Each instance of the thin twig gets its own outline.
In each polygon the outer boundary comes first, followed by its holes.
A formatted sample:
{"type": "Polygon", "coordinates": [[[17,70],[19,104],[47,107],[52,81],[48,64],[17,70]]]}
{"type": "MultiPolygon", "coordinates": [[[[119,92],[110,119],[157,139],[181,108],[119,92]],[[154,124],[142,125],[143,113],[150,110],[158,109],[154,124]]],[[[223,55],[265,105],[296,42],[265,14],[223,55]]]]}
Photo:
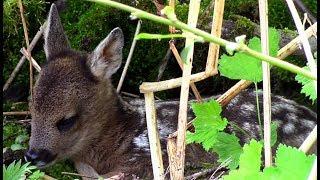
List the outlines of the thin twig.
{"type": "MultiPolygon", "coordinates": [[[[28,56],[30,59],[31,55],[30,46],[29,42],[28,31],[24,17],[23,8],[21,0],[18,0],[18,5],[20,10],[20,14],[22,21],[24,33],[26,43],[28,51],[29,56],[28,56]]],[[[33,73],[32,64],[30,60],[29,66],[29,70],[30,86],[30,95],[32,99],[32,95],[33,79],[33,73]]]]}
{"type": "Polygon", "coordinates": [[[159,67],[157,79],[156,80],[157,82],[161,80],[159,79],[161,79],[164,72],[167,66],[168,62],[172,55],[172,51],[171,51],[170,47],[169,47],[166,52],[166,54],[162,60],[159,67]]]}
{"type": "MultiPolygon", "coordinates": [[[[263,106],[264,128],[264,133],[263,131],[264,139],[264,148],[265,162],[265,166],[268,167],[272,165],[272,161],[271,140],[271,95],[270,74],[270,66],[268,62],[263,61],[262,63],[263,75],[263,106]]],[[[268,28],[269,30],[268,21],[268,4],[267,0],[259,0],[259,9],[260,23],[261,41],[262,53],[266,55],[269,55],[269,41],[268,28]]]]}
{"type": "Polygon", "coordinates": [[[18,111],[20,112],[17,111],[15,112],[3,112],[4,117],[5,116],[20,115],[31,115],[30,111],[18,111]]]}
{"type": "Polygon", "coordinates": [[[50,176],[46,175],[44,175],[43,178],[45,180],[58,180],[50,176]]]}
{"type": "MultiPolygon", "coordinates": [[[[175,46],[173,41],[170,41],[169,43],[171,51],[172,51],[181,69],[183,69],[183,61],[180,56],[175,46]]],[[[190,84],[190,86],[198,102],[203,102],[202,98],[196,86],[192,81],[190,84]]]]}
{"type": "Polygon", "coordinates": [[[86,178],[95,179],[100,179],[95,177],[89,176],[88,176],[76,173],[66,172],[61,172],[61,174],[70,175],[72,175],[86,178]]]}
{"type": "Polygon", "coordinates": [[[185,176],[185,180],[192,180],[197,179],[197,178],[211,173],[215,171],[216,168],[212,168],[210,169],[206,169],[202,171],[195,173],[186,177],[185,176]]]}
{"type": "Polygon", "coordinates": [[[26,56],[29,61],[30,63],[31,61],[31,63],[38,72],[42,71],[41,70],[41,67],[39,65],[36,61],[36,60],[33,59],[33,58],[25,48],[24,47],[19,51],[25,56],[26,56]]]}
{"type": "Polygon", "coordinates": [[[130,93],[122,91],[121,90],[121,94],[123,94],[127,96],[136,98],[140,98],[140,96],[135,94],[130,93]]]}
{"type": "Polygon", "coordinates": [[[300,150],[306,153],[306,152],[310,151],[309,150],[316,141],[317,139],[317,124],[312,131],[304,141],[302,144],[299,148],[299,150],[300,150]]]}
{"type": "Polygon", "coordinates": [[[313,16],[311,12],[304,4],[301,0],[294,0],[294,4],[299,8],[297,9],[301,9],[299,10],[303,12],[301,13],[307,13],[312,22],[313,23],[317,22],[317,19],[313,16]]]}
{"type": "Polygon", "coordinates": [[[123,82],[127,72],[129,64],[130,64],[132,58],[133,52],[134,51],[137,40],[135,37],[139,34],[141,26],[141,20],[139,20],[137,24],[136,30],[134,36],[132,44],[127,58],[125,66],[122,72],[121,77],[118,84],[117,88],[117,92],[119,93],[121,89],[123,82]]]}
{"type": "MultiPolygon", "coordinates": [[[[26,56],[23,55],[20,59],[18,63],[15,68],[10,75],[10,76],[6,82],[3,88],[3,91],[6,91],[10,85],[21,68],[24,63],[26,59],[26,56]]],[[[38,31],[31,42],[28,50],[27,51],[31,52],[42,35],[43,33],[45,24],[43,24],[39,29],[38,31]]]]}

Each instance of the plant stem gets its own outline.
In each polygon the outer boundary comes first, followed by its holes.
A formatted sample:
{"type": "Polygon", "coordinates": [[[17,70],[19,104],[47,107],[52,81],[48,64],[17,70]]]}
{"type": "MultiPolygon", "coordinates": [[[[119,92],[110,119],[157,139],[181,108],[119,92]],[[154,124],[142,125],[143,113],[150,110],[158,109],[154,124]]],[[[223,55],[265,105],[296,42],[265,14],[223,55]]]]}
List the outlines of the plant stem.
{"type": "Polygon", "coordinates": [[[262,129],[263,129],[261,122],[260,111],[259,105],[258,90],[257,84],[255,81],[254,85],[255,85],[256,94],[256,98],[257,112],[258,121],[260,129],[259,134],[260,132],[260,138],[263,138],[263,133],[262,129]]]}
{"type": "MultiPolygon", "coordinates": [[[[188,25],[177,20],[171,20],[140,10],[120,3],[107,0],[89,0],[89,1],[102,3],[110,6],[115,8],[130,12],[135,16],[143,19],[147,19],[159,23],[171,26],[191,32],[198,36],[200,36],[206,41],[218,44],[225,47],[228,44],[235,43],[214,36],[206,32],[196,28],[188,26],[188,25]]],[[[244,44],[236,44],[238,45],[236,49],[237,51],[241,51],[244,53],[252,56],[263,61],[265,61],[271,64],[297,74],[300,74],[308,78],[313,80],[317,80],[317,77],[307,70],[301,68],[297,66],[281,60],[277,58],[272,57],[253,50],[249,48],[244,44]]]]}

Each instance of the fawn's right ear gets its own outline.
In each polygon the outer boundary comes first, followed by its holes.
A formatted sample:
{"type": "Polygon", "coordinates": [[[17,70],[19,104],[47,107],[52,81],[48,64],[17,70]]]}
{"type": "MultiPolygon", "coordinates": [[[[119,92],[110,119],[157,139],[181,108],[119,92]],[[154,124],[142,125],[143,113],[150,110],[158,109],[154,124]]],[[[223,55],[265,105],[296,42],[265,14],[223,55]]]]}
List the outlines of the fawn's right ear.
{"type": "Polygon", "coordinates": [[[71,49],[71,47],[67,37],[64,32],[57,9],[55,4],[52,4],[50,10],[48,18],[47,23],[46,29],[44,33],[44,43],[45,41],[44,48],[47,59],[61,52],[64,51],[71,49]]]}

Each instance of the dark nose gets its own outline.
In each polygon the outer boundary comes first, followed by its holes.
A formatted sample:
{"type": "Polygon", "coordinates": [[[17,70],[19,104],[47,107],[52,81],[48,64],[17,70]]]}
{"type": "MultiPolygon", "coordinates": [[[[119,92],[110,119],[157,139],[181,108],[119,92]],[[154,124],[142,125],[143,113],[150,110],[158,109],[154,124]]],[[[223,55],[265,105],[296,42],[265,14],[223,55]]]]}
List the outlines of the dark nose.
{"type": "Polygon", "coordinates": [[[25,160],[31,162],[31,164],[35,165],[39,162],[44,165],[52,161],[55,157],[50,151],[43,149],[39,150],[29,149],[25,155],[25,160]]]}

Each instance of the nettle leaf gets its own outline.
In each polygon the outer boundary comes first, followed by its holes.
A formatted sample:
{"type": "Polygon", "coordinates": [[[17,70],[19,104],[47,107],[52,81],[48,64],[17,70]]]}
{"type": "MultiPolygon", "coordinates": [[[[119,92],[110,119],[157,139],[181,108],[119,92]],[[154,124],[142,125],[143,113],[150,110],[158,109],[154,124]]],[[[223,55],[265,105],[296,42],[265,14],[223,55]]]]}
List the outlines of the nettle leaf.
{"type": "Polygon", "coordinates": [[[317,156],[313,155],[308,155],[308,156],[304,153],[296,148],[280,144],[277,150],[275,162],[275,167],[269,167],[264,169],[264,177],[267,179],[275,178],[280,179],[307,179],[312,167],[313,163],[317,156]]]}
{"type": "MultiPolygon", "coordinates": [[[[308,96],[311,101],[312,99],[312,103],[314,103],[314,102],[317,98],[317,94],[315,90],[315,86],[314,81],[310,79],[305,77],[305,76],[298,74],[297,74],[295,78],[295,80],[301,84],[302,84],[301,94],[302,93],[303,93],[307,96],[308,96]]],[[[310,71],[309,67],[306,66],[302,68],[305,69],[309,71],[310,71]]]]}
{"type": "Polygon", "coordinates": [[[218,102],[214,100],[210,100],[209,102],[199,103],[193,103],[192,106],[193,112],[195,113],[196,117],[193,123],[193,124],[195,128],[195,133],[187,132],[187,143],[193,143],[191,142],[201,143],[206,151],[207,151],[214,146],[213,145],[217,140],[217,136],[218,132],[224,130],[227,124],[227,119],[225,118],[221,118],[220,114],[222,110],[221,107],[218,102]]]}
{"type": "Polygon", "coordinates": [[[229,180],[237,180],[244,179],[242,180],[251,179],[258,179],[262,176],[262,172],[260,172],[261,160],[261,156],[262,144],[258,142],[255,140],[251,140],[249,144],[245,144],[243,148],[243,153],[240,155],[239,168],[238,170],[231,170],[229,174],[222,177],[222,179],[229,180]]]}
{"type": "Polygon", "coordinates": [[[242,152],[242,148],[240,144],[239,143],[239,138],[237,137],[233,134],[228,134],[223,132],[219,132],[217,135],[217,140],[213,145],[212,149],[211,150],[219,155],[219,157],[218,162],[222,163],[228,160],[232,160],[231,161],[228,165],[228,168],[232,170],[233,169],[237,168],[239,164],[239,158],[242,152]]]}
{"type": "MultiPolygon", "coordinates": [[[[258,59],[248,55],[242,52],[238,52],[233,56],[229,56],[224,54],[220,57],[219,64],[219,71],[221,75],[227,77],[231,79],[241,79],[248,80],[254,82],[258,82],[262,81],[262,62],[258,59]]],[[[269,54],[272,56],[276,56],[277,52],[279,48],[279,43],[280,37],[278,32],[276,29],[270,28],[269,31],[269,54]]],[[[248,47],[256,51],[261,52],[261,42],[259,38],[255,37],[249,40],[248,47]]]]}

